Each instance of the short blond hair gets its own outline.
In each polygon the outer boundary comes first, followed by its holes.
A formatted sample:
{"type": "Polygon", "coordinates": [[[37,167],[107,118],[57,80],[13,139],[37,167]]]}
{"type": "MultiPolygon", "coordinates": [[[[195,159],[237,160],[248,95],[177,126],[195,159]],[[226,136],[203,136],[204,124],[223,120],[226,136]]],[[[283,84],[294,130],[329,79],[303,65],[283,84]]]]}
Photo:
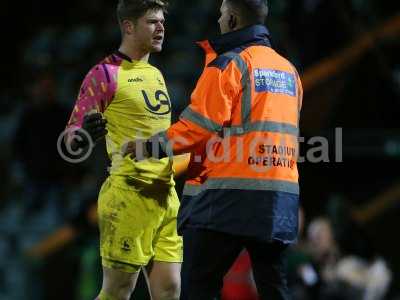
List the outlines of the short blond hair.
{"type": "Polygon", "coordinates": [[[117,7],[117,17],[120,24],[121,24],[123,20],[129,20],[135,22],[141,17],[146,14],[148,10],[156,9],[160,9],[167,13],[168,1],[162,0],[119,0],[117,7]]]}

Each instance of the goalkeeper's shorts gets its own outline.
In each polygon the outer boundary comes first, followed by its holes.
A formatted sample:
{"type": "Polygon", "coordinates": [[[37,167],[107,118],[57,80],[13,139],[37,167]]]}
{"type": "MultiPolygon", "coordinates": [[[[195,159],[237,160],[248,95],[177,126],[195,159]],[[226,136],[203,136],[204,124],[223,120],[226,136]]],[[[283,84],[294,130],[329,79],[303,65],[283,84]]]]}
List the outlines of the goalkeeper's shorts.
{"type": "Polygon", "coordinates": [[[135,186],[124,184],[110,177],[103,184],[99,194],[98,212],[100,233],[100,251],[103,266],[131,273],[139,271],[141,266],[147,265],[151,260],[155,261],[177,263],[182,262],[182,239],[177,233],[176,219],[179,206],[179,201],[174,187],[163,184],[156,184],[144,186],[135,186]]]}

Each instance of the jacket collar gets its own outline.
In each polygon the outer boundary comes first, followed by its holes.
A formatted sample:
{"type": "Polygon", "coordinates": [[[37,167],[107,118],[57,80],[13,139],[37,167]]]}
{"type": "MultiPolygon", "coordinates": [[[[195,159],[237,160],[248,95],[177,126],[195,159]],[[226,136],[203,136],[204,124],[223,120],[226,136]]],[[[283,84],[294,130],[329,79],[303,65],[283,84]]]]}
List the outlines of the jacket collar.
{"type": "Polygon", "coordinates": [[[250,44],[264,45],[265,46],[271,47],[270,37],[268,29],[263,25],[252,25],[242,29],[224,34],[214,39],[208,41],[211,47],[218,55],[234,49],[240,47],[250,44]]]}

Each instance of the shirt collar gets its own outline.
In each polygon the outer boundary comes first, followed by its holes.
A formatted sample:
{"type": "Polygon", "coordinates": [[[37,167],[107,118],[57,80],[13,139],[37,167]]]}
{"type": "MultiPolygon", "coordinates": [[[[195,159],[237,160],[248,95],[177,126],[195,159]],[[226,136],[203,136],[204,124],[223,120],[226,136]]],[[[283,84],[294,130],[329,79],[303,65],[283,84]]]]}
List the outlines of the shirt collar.
{"type": "Polygon", "coordinates": [[[127,55],[123,53],[118,50],[115,52],[115,56],[116,55],[122,59],[126,60],[132,63],[132,59],[127,55]]]}

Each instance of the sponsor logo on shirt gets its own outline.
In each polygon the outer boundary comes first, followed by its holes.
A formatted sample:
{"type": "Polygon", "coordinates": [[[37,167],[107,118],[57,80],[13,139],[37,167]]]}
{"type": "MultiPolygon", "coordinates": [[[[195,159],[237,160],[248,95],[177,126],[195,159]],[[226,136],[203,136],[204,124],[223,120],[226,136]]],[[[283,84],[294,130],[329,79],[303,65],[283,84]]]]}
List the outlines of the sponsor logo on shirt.
{"type": "Polygon", "coordinates": [[[158,90],[155,92],[154,96],[150,95],[146,91],[142,90],[142,93],[146,107],[145,109],[149,112],[156,115],[165,115],[170,113],[171,111],[171,104],[170,100],[168,96],[164,91],[158,90]]]}
{"type": "Polygon", "coordinates": [[[137,78],[132,78],[128,79],[128,83],[143,82],[143,79],[139,77],[135,77],[137,78]]]}

